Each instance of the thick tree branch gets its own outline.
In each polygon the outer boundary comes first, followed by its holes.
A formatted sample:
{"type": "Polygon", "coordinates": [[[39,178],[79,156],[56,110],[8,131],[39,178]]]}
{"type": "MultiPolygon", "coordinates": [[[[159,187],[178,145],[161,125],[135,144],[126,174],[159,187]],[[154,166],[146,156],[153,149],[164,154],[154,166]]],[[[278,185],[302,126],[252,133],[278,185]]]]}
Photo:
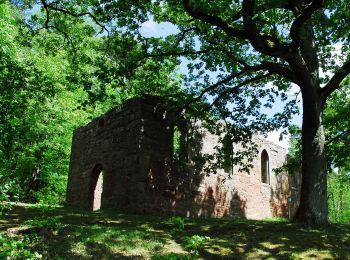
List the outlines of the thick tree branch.
{"type": "Polygon", "coordinates": [[[45,28],[48,28],[49,27],[50,15],[50,11],[48,7],[44,1],[42,1],[46,14],[46,19],[44,24],[45,28]]]}
{"type": "Polygon", "coordinates": [[[295,48],[297,47],[300,41],[300,32],[302,28],[302,27],[307,20],[311,18],[311,17],[316,11],[322,7],[323,1],[324,0],[313,0],[309,5],[305,7],[303,11],[298,15],[292,24],[290,31],[290,35],[292,40],[291,46],[295,48]]]}
{"type": "Polygon", "coordinates": [[[241,39],[245,39],[248,37],[247,36],[244,30],[240,30],[232,27],[230,26],[224,21],[219,17],[213,15],[209,15],[203,12],[196,10],[193,9],[190,0],[183,0],[183,5],[187,13],[194,18],[198,19],[202,21],[218,27],[224,31],[229,36],[241,39]]]}
{"type": "Polygon", "coordinates": [[[177,51],[164,52],[160,51],[156,53],[148,53],[141,59],[150,58],[165,57],[176,56],[174,57],[179,56],[196,55],[204,54],[215,50],[211,48],[208,49],[201,50],[195,51],[183,51],[175,52],[177,51]]]}
{"type": "Polygon", "coordinates": [[[254,15],[255,4],[255,0],[244,0],[242,6],[242,11],[244,28],[250,42],[255,49],[260,52],[267,55],[274,57],[278,57],[283,59],[290,58],[290,53],[288,47],[280,42],[279,40],[274,37],[270,35],[266,36],[261,34],[258,29],[256,24],[253,19],[254,15]]]}
{"type": "Polygon", "coordinates": [[[261,13],[267,11],[267,10],[278,9],[288,10],[292,10],[292,6],[291,1],[294,1],[292,0],[266,0],[268,1],[264,1],[264,5],[261,5],[257,7],[257,12],[261,13]]]}
{"type": "Polygon", "coordinates": [[[257,67],[268,71],[271,73],[280,75],[292,81],[292,82],[297,84],[297,80],[293,73],[291,69],[281,64],[272,62],[263,62],[259,65],[254,67],[257,67]]]}
{"type": "Polygon", "coordinates": [[[261,70],[265,70],[271,72],[271,73],[280,75],[292,81],[292,82],[297,84],[297,80],[295,76],[294,75],[292,70],[286,66],[282,64],[272,62],[268,62],[268,61],[260,63],[261,64],[251,66],[246,63],[243,61],[238,61],[242,64],[248,69],[248,68],[253,71],[257,72],[261,70]]]}
{"type": "Polygon", "coordinates": [[[350,74],[350,60],[348,60],[343,66],[339,68],[330,80],[324,87],[319,90],[321,90],[321,94],[324,100],[325,101],[328,96],[339,87],[340,83],[344,80],[344,78],[350,74]]]}

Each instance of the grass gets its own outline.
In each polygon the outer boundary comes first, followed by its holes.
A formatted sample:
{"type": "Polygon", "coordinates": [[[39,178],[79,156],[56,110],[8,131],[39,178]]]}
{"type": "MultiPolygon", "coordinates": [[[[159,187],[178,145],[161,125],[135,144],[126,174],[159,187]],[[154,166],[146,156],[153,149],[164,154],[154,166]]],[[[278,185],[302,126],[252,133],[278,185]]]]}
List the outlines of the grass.
{"type": "MultiPolygon", "coordinates": [[[[284,219],[268,219],[264,221],[256,221],[230,218],[216,219],[186,219],[183,227],[177,224],[178,220],[161,217],[118,213],[105,211],[92,213],[76,211],[60,208],[42,208],[37,206],[23,205],[14,207],[4,212],[0,219],[0,234],[5,232],[10,227],[32,224],[40,226],[40,231],[7,239],[6,243],[0,241],[0,256],[5,253],[4,245],[10,245],[14,243],[16,251],[13,258],[30,258],[35,259],[41,256],[45,259],[188,259],[198,258],[211,259],[311,259],[350,259],[350,224],[335,224],[322,228],[313,228],[290,222],[284,219]],[[200,240],[200,244],[189,246],[189,240],[193,243],[200,240]],[[15,241],[26,241],[19,244],[15,241]]],[[[4,242],[5,235],[1,235],[4,242]]]]}

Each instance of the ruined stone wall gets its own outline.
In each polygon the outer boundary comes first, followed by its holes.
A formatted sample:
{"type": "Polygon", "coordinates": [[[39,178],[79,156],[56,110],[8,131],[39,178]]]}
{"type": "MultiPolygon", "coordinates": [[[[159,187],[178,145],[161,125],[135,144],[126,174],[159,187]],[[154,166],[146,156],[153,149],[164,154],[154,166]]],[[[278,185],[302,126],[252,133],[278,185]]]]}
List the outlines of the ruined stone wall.
{"type": "MultiPolygon", "coordinates": [[[[253,167],[248,173],[239,171],[237,166],[233,167],[232,171],[227,172],[222,169],[217,169],[208,175],[204,173],[202,164],[201,168],[190,159],[192,150],[200,154],[211,154],[215,152],[214,147],[218,145],[219,138],[202,127],[197,131],[196,144],[186,145],[189,155],[181,154],[177,160],[173,156],[173,139],[175,119],[171,112],[164,102],[159,98],[149,96],[145,99],[134,99],[94,120],[86,126],[78,129],[74,132],[67,196],[67,204],[72,206],[92,209],[94,188],[96,184],[99,172],[103,170],[102,208],[115,208],[135,212],[144,212],[160,214],[177,214],[186,216],[203,217],[238,216],[255,219],[277,216],[286,216],[288,210],[287,199],[290,192],[290,177],[287,173],[274,174],[273,169],[280,167],[285,163],[287,156],[285,149],[258,137],[254,137],[254,141],[258,146],[259,150],[253,161],[253,167]],[[261,182],[261,153],[265,149],[269,157],[269,184],[261,182]]],[[[185,140],[180,140],[183,145],[185,140]]]]}
{"type": "Polygon", "coordinates": [[[93,194],[99,171],[103,171],[104,181],[103,180],[102,208],[113,207],[132,210],[136,210],[143,206],[147,187],[147,177],[150,171],[157,173],[165,171],[172,154],[172,128],[167,124],[168,120],[164,102],[160,102],[160,98],[152,97],[145,99],[134,99],[127,102],[122,106],[111,110],[83,127],[76,129],[73,136],[67,194],[67,205],[89,209],[92,208],[93,194]]]}

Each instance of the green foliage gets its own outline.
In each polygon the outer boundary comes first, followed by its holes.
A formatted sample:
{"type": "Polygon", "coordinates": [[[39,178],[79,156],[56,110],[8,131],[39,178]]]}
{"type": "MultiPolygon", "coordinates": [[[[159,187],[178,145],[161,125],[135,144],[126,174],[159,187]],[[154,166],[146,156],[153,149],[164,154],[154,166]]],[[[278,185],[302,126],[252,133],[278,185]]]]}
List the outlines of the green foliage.
{"type": "Polygon", "coordinates": [[[330,169],[337,167],[341,168],[343,172],[344,171],[350,172],[350,150],[349,148],[350,140],[350,79],[349,77],[343,84],[344,85],[342,89],[335,92],[331,95],[326,105],[324,113],[324,123],[326,135],[326,140],[327,158],[329,170],[330,169]]]}
{"type": "Polygon", "coordinates": [[[163,223],[172,225],[175,229],[183,230],[185,226],[185,219],[179,216],[174,216],[164,221],[163,222],[163,223]]]}
{"type": "Polygon", "coordinates": [[[202,249],[206,241],[210,239],[210,237],[206,236],[194,235],[190,237],[185,237],[185,248],[191,252],[194,256],[199,256],[199,250],[202,249]]]}
{"type": "Polygon", "coordinates": [[[328,202],[330,214],[330,218],[332,222],[349,222],[350,218],[350,153],[349,145],[350,143],[350,113],[350,91],[349,78],[343,84],[343,88],[333,93],[328,100],[324,113],[324,121],[326,136],[326,148],[329,173],[328,180],[328,202]]]}
{"type": "MultiPolygon", "coordinates": [[[[5,16],[1,16],[1,22],[7,26],[0,26],[0,35],[6,35],[7,40],[0,50],[0,123],[0,164],[0,177],[2,188],[0,192],[2,200],[16,200],[59,204],[64,202],[72,133],[75,128],[87,122],[101,111],[105,111],[110,107],[97,104],[96,110],[91,106],[84,105],[89,98],[89,94],[85,87],[83,79],[91,77],[93,63],[86,59],[94,42],[91,37],[91,32],[85,31],[83,26],[76,26],[75,29],[84,40],[80,42],[81,51],[72,53],[70,49],[58,44],[62,40],[60,34],[38,32],[35,36],[25,28],[22,14],[12,6],[7,3],[2,3],[0,9],[5,16]]],[[[90,59],[95,58],[90,55],[90,59]]]]}
{"type": "Polygon", "coordinates": [[[11,187],[11,182],[5,182],[0,184],[0,217],[1,217],[3,210],[12,208],[11,207],[11,204],[7,203],[9,200],[9,195],[8,195],[10,191],[14,189],[14,187],[11,187]]]}
{"type": "Polygon", "coordinates": [[[328,177],[328,202],[331,222],[335,223],[349,223],[350,219],[350,177],[349,172],[339,169],[330,173],[328,177]]]}
{"type": "Polygon", "coordinates": [[[291,133],[291,137],[289,141],[290,148],[289,149],[289,157],[288,159],[283,166],[275,169],[274,170],[275,173],[278,174],[282,172],[287,172],[290,174],[298,174],[301,172],[302,158],[301,137],[301,131],[300,127],[293,125],[289,127],[289,132],[291,133]]]}
{"type": "Polygon", "coordinates": [[[5,235],[0,233],[0,258],[11,259],[28,259],[32,260],[37,259],[42,259],[42,255],[37,252],[33,251],[30,250],[30,244],[37,240],[37,237],[32,235],[33,236],[27,236],[23,238],[11,238],[5,235]]]}
{"type": "Polygon", "coordinates": [[[181,150],[180,152],[181,146],[180,136],[181,134],[177,126],[174,127],[173,144],[173,152],[174,156],[175,156],[179,157],[181,150]]]}
{"type": "Polygon", "coordinates": [[[45,229],[53,231],[54,230],[59,230],[63,226],[59,218],[54,216],[55,217],[36,218],[34,218],[24,222],[25,224],[36,227],[40,229],[45,229]]]}

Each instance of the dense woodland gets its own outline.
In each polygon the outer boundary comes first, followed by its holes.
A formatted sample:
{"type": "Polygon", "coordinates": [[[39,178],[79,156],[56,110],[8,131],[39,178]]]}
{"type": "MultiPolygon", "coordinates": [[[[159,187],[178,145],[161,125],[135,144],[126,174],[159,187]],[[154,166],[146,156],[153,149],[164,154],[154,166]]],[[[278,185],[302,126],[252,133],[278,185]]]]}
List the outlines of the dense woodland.
{"type": "MultiPolygon", "coordinates": [[[[45,2],[0,1],[0,200],[52,204],[63,204],[65,199],[70,149],[73,130],[131,97],[152,94],[163,96],[186,109],[186,113],[212,119],[229,119],[237,127],[233,130],[241,137],[235,141],[241,141],[255,132],[266,133],[275,129],[286,128],[294,135],[291,151],[293,159],[290,167],[300,167],[304,175],[312,173],[305,163],[305,147],[316,141],[305,140],[307,133],[298,126],[290,126],[291,115],[299,112],[297,98],[290,98],[291,82],[301,86],[305,106],[314,99],[305,86],[309,79],[300,82],[294,76],[306,67],[338,73],[338,67],[347,60],[349,51],[348,44],[350,28],[345,24],[348,10],[347,1],[325,1],[329,8],[323,12],[317,1],[300,1],[300,6],[277,7],[270,3],[259,14],[252,23],[249,6],[253,1],[243,1],[243,11],[239,8],[242,2],[232,3],[231,9],[225,9],[226,0],[212,5],[204,1],[184,1],[180,5],[173,1],[140,1],[136,4],[118,1],[99,5],[98,1],[67,1],[45,2]],[[157,22],[168,21],[178,26],[179,31],[165,38],[145,38],[135,31],[151,17],[157,22]],[[311,35],[317,41],[319,54],[318,67],[314,64],[301,65],[291,62],[298,55],[283,53],[288,41],[302,50],[301,58],[308,50],[305,42],[309,43],[311,35]],[[272,109],[276,100],[283,100],[286,105],[282,111],[277,111],[272,117],[262,112],[264,107],[272,109]],[[243,31],[258,25],[262,32],[253,39],[243,31]],[[188,63],[188,76],[180,72],[180,56],[185,56],[188,63]],[[340,55],[335,53],[333,45],[340,43],[340,55]],[[312,15],[316,22],[313,30],[309,19],[312,15]],[[293,33],[290,39],[286,32],[291,26],[293,33]],[[232,9],[238,10],[236,17],[232,17],[232,9]],[[276,20],[281,20],[281,25],[272,26],[276,20]],[[279,12],[269,13],[269,9],[277,8],[279,12]],[[270,41],[270,47],[259,41],[270,41]],[[328,28],[324,28],[319,24],[326,24],[328,28]]],[[[350,110],[349,81],[346,77],[348,70],[348,65],[335,77],[317,75],[318,86],[327,84],[327,102],[322,101],[323,112],[319,114],[324,127],[325,139],[320,157],[311,156],[312,163],[323,165],[327,168],[328,190],[326,196],[328,200],[329,216],[332,222],[350,222],[350,150],[349,146],[350,110]],[[328,164],[320,161],[324,155],[328,164]]],[[[305,190],[301,199],[310,200],[305,190]]],[[[323,217],[313,221],[322,223],[323,217]]]]}

